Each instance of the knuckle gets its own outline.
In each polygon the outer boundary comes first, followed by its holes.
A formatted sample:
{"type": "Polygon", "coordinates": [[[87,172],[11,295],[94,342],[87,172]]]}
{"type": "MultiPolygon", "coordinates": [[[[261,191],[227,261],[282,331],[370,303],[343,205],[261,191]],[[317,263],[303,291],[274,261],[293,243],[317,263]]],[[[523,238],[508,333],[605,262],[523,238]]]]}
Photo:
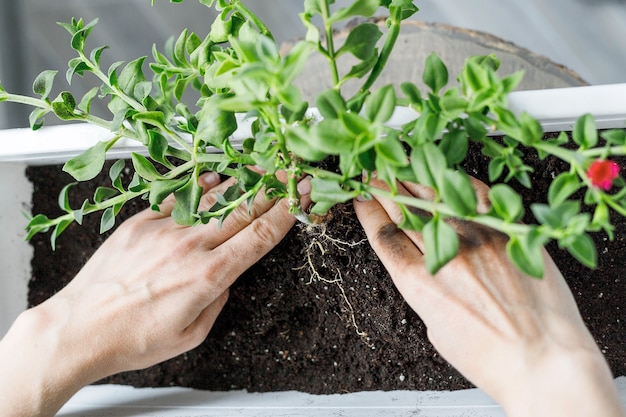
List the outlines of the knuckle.
{"type": "Polygon", "coordinates": [[[259,217],[253,221],[250,225],[253,235],[255,238],[256,245],[259,249],[273,246],[276,243],[281,239],[283,234],[282,231],[277,228],[275,222],[271,222],[265,217],[259,217]]]}

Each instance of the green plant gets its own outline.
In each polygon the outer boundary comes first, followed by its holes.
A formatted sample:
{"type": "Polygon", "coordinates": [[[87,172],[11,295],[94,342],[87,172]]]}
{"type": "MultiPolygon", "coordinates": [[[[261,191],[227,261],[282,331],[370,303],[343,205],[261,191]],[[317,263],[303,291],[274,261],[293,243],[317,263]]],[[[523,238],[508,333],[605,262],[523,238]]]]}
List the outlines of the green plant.
{"type": "Polygon", "coordinates": [[[626,133],[622,130],[605,131],[599,138],[592,116],[580,117],[573,131],[573,147],[566,134],[546,141],[539,123],[525,113],[517,117],[507,107],[506,98],[523,77],[520,72],[502,78],[495,73],[500,63],[495,56],[470,56],[458,77],[458,86],[448,87],[449,73],[440,58],[433,54],[426,61],[422,79],[430,90],[424,94],[413,83],[402,83],[399,91],[390,85],[372,89],[393,48],[403,21],[419,10],[410,0],[359,0],[344,8],[332,9],[333,0],[305,0],[301,19],[307,31],[306,38],[298,42],[282,57],[269,29],[239,0],[199,0],[220,12],[204,39],[186,30],[162,52],[153,47],[153,62],[146,66],[146,56],[103,69],[99,62],[105,46],[86,51],[87,38],[97,22],[74,20],[62,26],[71,34],[71,46],[78,55],[70,61],[66,79],[91,74],[100,83],[79,100],[66,90],[51,99],[56,71],[43,71],[32,86],[37,98],[11,94],[0,87],[0,99],[34,106],[29,122],[34,130],[40,128],[48,112],[63,120],[77,120],[105,127],[113,133],[110,140],[99,143],[65,164],[64,169],[78,181],[90,180],[102,170],[107,151],[123,136],[144,144],[148,157],[133,153],[134,178],[125,188],[120,178],[125,162],[117,161],[109,172],[113,187],[98,187],[92,199],[77,207],[70,205],[69,185],[62,190],[58,202],[66,214],[52,220],[43,214],[35,215],[28,224],[28,238],[52,228],[51,245],[66,227],[89,213],[102,211],[101,232],[111,228],[122,205],[135,197],[145,198],[155,211],[166,196],[176,195],[175,221],[187,225],[222,220],[238,206],[262,192],[269,198],[288,198],[291,212],[305,223],[336,205],[356,197],[384,196],[398,203],[405,217],[400,227],[423,232],[428,269],[434,273],[458,253],[458,237],[446,220],[452,217],[489,226],[508,235],[507,252],[516,265],[531,276],[542,277],[541,245],[554,239],[586,266],[596,266],[596,250],[588,232],[603,230],[612,238],[609,210],[626,216],[626,190],[617,166],[606,158],[626,154],[626,133]],[[524,211],[520,196],[506,183],[513,180],[531,188],[530,168],[524,161],[524,153],[532,151],[562,159],[571,167],[552,181],[546,203],[531,206],[537,224],[520,224],[524,211]],[[327,58],[334,87],[320,93],[315,102],[322,120],[314,121],[309,105],[292,82],[314,52],[327,58]],[[468,176],[461,168],[470,142],[477,142],[491,161],[489,165],[491,211],[483,215],[476,212],[477,201],[468,176]],[[209,169],[238,179],[237,184],[226,191],[210,210],[197,211],[201,190],[196,178],[209,169]],[[334,45],[333,30],[353,17],[370,18],[381,6],[389,12],[386,33],[368,20],[353,27],[342,45],[334,45]],[[414,181],[430,187],[436,192],[434,202],[405,196],[397,193],[396,180],[414,181]],[[302,175],[311,175],[313,206],[308,214],[303,211],[296,185],[302,175]],[[409,106],[420,114],[397,130],[386,125],[397,106],[409,106]],[[254,119],[251,133],[238,150],[230,138],[238,127],[238,113],[254,119]],[[108,120],[91,113],[91,103],[95,99],[107,100],[111,116],[108,120]],[[321,170],[315,164],[331,156],[338,157],[338,172],[321,170]],[[340,73],[337,64],[347,54],[359,60],[346,74],[340,73]],[[361,87],[355,95],[346,97],[341,87],[349,80],[357,80],[361,87]],[[581,212],[581,204],[569,197],[583,189],[585,204],[592,206],[592,214],[581,212]],[[389,192],[370,186],[373,172],[389,185],[389,192]],[[200,98],[193,104],[186,104],[187,90],[196,90],[200,98]],[[289,173],[286,185],[276,179],[277,170],[289,173]],[[487,135],[495,130],[503,133],[502,141],[487,135]],[[247,168],[253,164],[266,170],[260,174],[247,168]],[[425,210],[429,216],[417,215],[410,207],[425,210]],[[321,19],[320,29],[313,21],[321,19]]]}

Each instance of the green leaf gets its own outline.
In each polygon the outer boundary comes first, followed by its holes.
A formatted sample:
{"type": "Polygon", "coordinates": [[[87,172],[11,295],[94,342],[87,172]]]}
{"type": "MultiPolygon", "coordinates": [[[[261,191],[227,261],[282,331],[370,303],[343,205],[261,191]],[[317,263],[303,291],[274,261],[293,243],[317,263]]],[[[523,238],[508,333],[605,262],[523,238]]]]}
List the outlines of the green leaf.
{"type": "Polygon", "coordinates": [[[168,196],[181,188],[181,187],[189,182],[190,177],[186,176],[179,179],[163,180],[157,180],[152,182],[150,186],[150,191],[148,199],[151,206],[153,210],[158,210],[158,205],[162,203],[168,196]]]}
{"type": "Polygon", "coordinates": [[[562,203],[580,188],[580,182],[578,176],[574,173],[563,172],[556,177],[550,185],[548,192],[548,201],[551,206],[557,206],[562,203]]]}
{"type": "Polygon", "coordinates": [[[578,118],[576,121],[572,135],[573,140],[579,145],[583,148],[589,148],[594,147],[597,143],[598,139],[598,135],[596,125],[593,116],[590,114],[586,114],[578,118]]]}
{"type": "Polygon", "coordinates": [[[153,160],[162,164],[168,167],[171,167],[171,163],[166,159],[168,148],[168,142],[166,138],[158,132],[153,130],[148,131],[149,138],[148,147],[148,151],[150,156],[153,160]]]}
{"type": "Polygon", "coordinates": [[[177,224],[189,226],[194,224],[198,219],[196,214],[202,193],[202,189],[193,175],[188,180],[186,184],[181,187],[174,193],[176,201],[174,208],[172,212],[172,217],[177,224]]]}
{"type": "Polygon", "coordinates": [[[491,182],[495,182],[501,176],[506,165],[506,159],[503,157],[496,157],[490,161],[488,168],[489,180],[491,182]]]}
{"type": "Polygon", "coordinates": [[[411,211],[412,210],[404,205],[399,205],[401,212],[403,215],[403,219],[398,225],[399,228],[405,230],[410,230],[418,232],[422,232],[424,225],[430,220],[429,218],[420,216],[411,211]]]}
{"type": "Polygon", "coordinates": [[[333,24],[345,19],[355,16],[370,17],[374,15],[380,4],[380,0],[360,0],[356,1],[349,6],[338,10],[329,17],[328,23],[333,24]]]}
{"type": "Polygon", "coordinates": [[[477,206],[477,198],[471,182],[467,175],[459,171],[446,170],[441,189],[441,195],[444,201],[457,215],[462,217],[475,215],[477,206]]]}
{"type": "Polygon", "coordinates": [[[73,120],[82,117],[74,113],[76,106],[76,102],[72,94],[68,92],[63,92],[51,103],[53,111],[57,117],[61,120],[73,120]]]}
{"type": "Polygon", "coordinates": [[[143,63],[147,57],[143,56],[128,63],[121,72],[117,81],[117,85],[123,92],[129,96],[134,97],[134,91],[135,87],[138,83],[146,81],[142,69],[143,63]]]}
{"type": "Polygon", "coordinates": [[[114,227],[115,223],[115,214],[114,207],[108,207],[102,214],[100,225],[100,235],[108,231],[114,227]]]}
{"type": "Polygon", "coordinates": [[[467,133],[461,130],[451,129],[443,135],[439,147],[444,154],[449,166],[454,166],[464,161],[467,154],[469,142],[466,134],[467,133]]]}
{"type": "Polygon", "coordinates": [[[519,116],[521,135],[520,139],[525,146],[531,146],[535,143],[542,141],[544,133],[540,123],[534,118],[525,112],[524,112],[519,116]]]}
{"type": "Polygon", "coordinates": [[[440,103],[442,110],[449,119],[455,119],[462,115],[466,110],[468,106],[468,102],[465,98],[458,96],[457,89],[449,89],[441,98],[440,103]]]}
{"type": "Polygon", "coordinates": [[[610,220],[610,216],[608,206],[604,203],[602,203],[597,205],[594,211],[591,227],[592,231],[603,229],[607,234],[610,240],[614,240],[614,231],[615,227],[611,224],[610,220]]]}
{"type": "Polygon", "coordinates": [[[138,175],[145,179],[149,181],[153,181],[158,180],[163,178],[161,174],[158,172],[154,166],[148,159],[141,155],[133,152],[131,155],[133,166],[138,175]]]}
{"type": "Polygon", "coordinates": [[[315,202],[327,202],[338,203],[347,201],[354,198],[359,195],[359,192],[355,190],[344,190],[341,185],[337,181],[330,179],[326,179],[318,177],[314,177],[311,181],[312,188],[311,195],[311,199],[315,202]]]}
{"type": "Polygon", "coordinates": [[[608,142],[614,145],[618,145],[618,146],[626,144],[626,131],[623,129],[611,129],[601,133],[602,138],[608,142]]]}
{"type": "Polygon", "coordinates": [[[366,98],[364,106],[365,116],[371,121],[377,123],[383,123],[390,119],[395,109],[396,103],[396,97],[393,85],[387,85],[377,90],[366,98]]]}
{"type": "Polygon", "coordinates": [[[492,206],[492,210],[501,218],[512,223],[519,221],[524,216],[524,208],[522,203],[522,199],[512,188],[505,184],[497,184],[489,190],[488,196],[492,206]]]}
{"type": "Polygon", "coordinates": [[[68,69],[66,72],[66,80],[70,86],[71,85],[73,76],[76,74],[83,76],[85,71],[92,71],[92,69],[87,62],[84,61],[83,58],[78,57],[73,59],[68,62],[68,69]]]}
{"type": "Polygon", "coordinates": [[[27,233],[26,240],[30,241],[35,234],[48,231],[51,225],[50,219],[46,216],[42,214],[38,214],[30,219],[26,227],[27,233]]]}
{"type": "Polygon", "coordinates": [[[336,57],[346,52],[349,52],[362,61],[371,59],[372,57],[376,55],[376,44],[381,37],[382,33],[376,24],[367,22],[359,25],[352,29],[348,35],[345,42],[336,53],[336,57]]]}
{"type": "Polygon", "coordinates": [[[78,181],[86,181],[94,178],[101,172],[105,162],[108,146],[108,142],[98,142],[97,144],[89,148],[81,154],[67,161],[63,166],[63,170],[69,174],[78,181]]]}
{"type": "Polygon", "coordinates": [[[147,112],[137,113],[133,114],[132,119],[138,121],[160,128],[164,128],[165,124],[165,117],[162,111],[148,111],[147,112]]]}
{"type": "Polygon", "coordinates": [[[95,98],[98,93],[99,89],[98,87],[94,87],[84,95],[77,107],[85,113],[88,114],[90,113],[90,108],[92,100],[95,98]]]}
{"type": "Polygon", "coordinates": [[[446,127],[447,120],[439,115],[434,113],[430,110],[424,110],[418,118],[412,133],[412,138],[419,144],[428,141],[432,142],[438,139],[446,127]]]}
{"type": "Polygon", "coordinates": [[[318,44],[320,40],[320,31],[316,24],[312,22],[313,14],[307,11],[307,2],[311,2],[309,0],[305,0],[305,12],[299,14],[303,26],[306,30],[305,40],[309,42],[314,42],[312,43],[318,44]]]}
{"type": "Polygon", "coordinates": [[[220,108],[220,98],[213,98],[206,101],[201,110],[198,116],[199,122],[196,133],[196,141],[201,140],[216,147],[220,147],[225,139],[231,136],[237,130],[237,122],[234,113],[229,111],[225,111],[220,108]]]}
{"type": "Polygon", "coordinates": [[[385,136],[375,146],[377,156],[385,160],[389,164],[396,167],[408,166],[409,162],[407,155],[403,146],[400,142],[398,138],[392,135],[385,136]]]}
{"type": "Polygon", "coordinates": [[[314,146],[316,138],[308,131],[304,128],[299,126],[288,130],[285,135],[287,147],[299,157],[312,162],[320,161],[327,157],[328,154],[324,151],[314,146]]]}
{"type": "Polygon", "coordinates": [[[535,204],[531,205],[531,209],[536,219],[541,223],[549,226],[555,229],[559,229],[567,227],[569,222],[580,212],[580,202],[571,200],[562,202],[559,206],[553,207],[543,204],[535,204]]]}
{"type": "Polygon", "coordinates": [[[336,119],[324,119],[318,124],[311,127],[310,131],[311,135],[309,137],[311,145],[320,151],[335,155],[345,152],[349,152],[353,149],[355,138],[354,134],[347,128],[343,121],[336,119]]]}
{"type": "Polygon", "coordinates": [[[150,94],[153,86],[152,82],[147,81],[138,82],[134,87],[133,92],[133,97],[138,101],[143,103],[150,94]]]}
{"type": "Polygon", "coordinates": [[[448,83],[448,72],[446,66],[436,53],[432,53],[426,60],[425,69],[423,75],[423,81],[435,94],[448,83]]]}
{"type": "Polygon", "coordinates": [[[113,186],[121,192],[125,192],[124,191],[121,180],[121,175],[125,167],[125,160],[118,160],[113,164],[109,170],[109,177],[113,186]]]}
{"type": "Polygon", "coordinates": [[[49,113],[49,109],[36,108],[32,110],[29,116],[29,123],[32,130],[37,130],[42,127],[44,123],[44,119],[45,115],[49,113]]]}
{"type": "Polygon", "coordinates": [[[50,237],[51,247],[54,252],[56,249],[56,241],[57,239],[60,235],[73,221],[73,220],[67,219],[60,221],[55,227],[50,237]]]}
{"type": "MultiPolygon", "coordinates": [[[[84,50],[84,45],[87,38],[89,34],[98,21],[98,19],[96,19],[84,26],[82,24],[82,18],[74,28],[76,29],[73,34],[71,41],[71,47],[75,50],[81,52],[84,50]]],[[[72,33],[72,31],[69,32],[72,33]]]]}
{"type": "Polygon", "coordinates": [[[535,233],[530,233],[518,236],[512,236],[507,243],[506,250],[509,257],[521,272],[535,278],[542,278],[544,270],[544,262],[542,252],[542,245],[535,233]]]}
{"type": "Polygon", "coordinates": [[[233,24],[232,20],[229,15],[228,11],[224,10],[220,15],[218,15],[215,19],[211,26],[211,29],[209,35],[211,42],[218,43],[222,43],[228,41],[229,36],[232,34],[233,24]]]}
{"type": "Polygon", "coordinates": [[[590,268],[597,268],[597,251],[594,242],[588,234],[582,234],[575,237],[568,243],[566,247],[569,253],[573,255],[580,263],[590,268]]]}
{"type": "Polygon", "coordinates": [[[472,95],[477,93],[485,88],[490,88],[489,79],[486,69],[480,65],[473,59],[468,59],[463,67],[460,77],[461,84],[466,95],[472,95]]]}
{"type": "Polygon", "coordinates": [[[503,92],[507,94],[513,91],[519,84],[522,80],[526,71],[521,70],[502,78],[503,92]]]}
{"type": "Polygon", "coordinates": [[[419,183],[437,190],[442,182],[444,172],[447,165],[444,155],[436,145],[430,142],[427,142],[420,146],[414,148],[411,154],[411,164],[416,177],[419,183]]]}
{"type": "Polygon", "coordinates": [[[446,223],[443,219],[437,216],[423,226],[422,233],[425,247],[426,267],[430,274],[434,275],[446,264],[457,255],[459,248],[459,240],[457,235],[453,228],[446,223]]]}
{"type": "Polygon", "coordinates": [[[91,204],[88,200],[84,200],[83,203],[79,209],[73,211],[72,213],[74,220],[77,224],[82,225],[84,216],[87,210],[97,208],[91,204]]]}
{"type": "Polygon", "coordinates": [[[471,139],[477,141],[481,141],[487,134],[487,130],[482,122],[478,119],[469,117],[463,120],[463,125],[468,134],[471,139]]]}
{"type": "Polygon", "coordinates": [[[422,103],[422,99],[420,91],[415,84],[407,82],[403,82],[400,86],[401,91],[402,91],[412,104],[421,107],[422,103]]]}
{"type": "Polygon", "coordinates": [[[110,66],[108,70],[108,76],[110,85],[114,87],[117,87],[118,83],[118,79],[117,70],[120,66],[124,64],[124,61],[117,61],[110,66]]]}
{"type": "Polygon", "coordinates": [[[128,185],[128,190],[134,192],[140,192],[146,190],[148,190],[150,187],[146,181],[135,172],[129,184],[128,185]]]}
{"type": "Polygon", "coordinates": [[[74,183],[70,183],[63,187],[58,197],[58,204],[60,208],[69,213],[73,211],[70,204],[69,197],[69,190],[76,184],[74,183]]]}
{"type": "Polygon", "coordinates": [[[38,75],[33,83],[33,93],[40,95],[43,100],[47,99],[53,87],[54,79],[58,71],[46,70],[38,75]]]}
{"type": "Polygon", "coordinates": [[[100,60],[102,53],[105,49],[108,49],[108,46],[104,45],[106,46],[101,46],[94,49],[92,51],[90,54],[90,60],[98,66],[100,64],[100,60]]]}
{"type": "Polygon", "coordinates": [[[316,101],[316,105],[320,113],[324,119],[336,119],[346,112],[346,104],[339,91],[332,89],[328,89],[317,96],[316,101]]]}
{"type": "Polygon", "coordinates": [[[94,203],[99,204],[111,198],[120,194],[119,190],[114,188],[99,186],[96,190],[94,194],[94,203]]]}
{"type": "MultiPolygon", "coordinates": [[[[342,77],[341,82],[342,83],[352,78],[361,78],[368,74],[375,65],[378,60],[378,56],[374,56],[369,59],[362,61],[356,65],[352,66],[350,70],[347,74],[342,77]]],[[[357,101],[362,97],[356,96],[357,101]]]]}
{"type": "Polygon", "coordinates": [[[319,0],[304,0],[304,9],[306,13],[313,15],[322,13],[323,5],[323,3],[319,0]]]}

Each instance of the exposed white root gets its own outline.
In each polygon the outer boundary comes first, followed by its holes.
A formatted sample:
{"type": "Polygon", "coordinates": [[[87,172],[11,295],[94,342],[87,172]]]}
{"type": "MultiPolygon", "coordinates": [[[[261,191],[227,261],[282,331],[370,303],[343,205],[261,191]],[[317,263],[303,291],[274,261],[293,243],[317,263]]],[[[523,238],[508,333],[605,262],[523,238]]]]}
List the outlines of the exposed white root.
{"type": "Polygon", "coordinates": [[[309,280],[305,285],[309,285],[315,282],[322,282],[328,284],[333,284],[337,286],[341,293],[341,297],[346,306],[346,311],[349,315],[350,321],[356,332],[368,346],[373,347],[369,342],[367,337],[368,333],[361,330],[357,322],[356,317],[355,310],[343,286],[343,277],[341,271],[337,268],[334,278],[328,278],[321,275],[315,266],[312,258],[317,251],[322,258],[322,264],[325,268],[324,257],[327,252],[328,245],[332,245],[340,250],[344,251],[348,248],[357,246],[366,242],[366,238],[357,242],[350,242],[329,236],[326,229],[326,224],[312,226],[306,227],[306,232],[312,238],[305,252],[306,262],[295,270],[307,269],[310,275],[309,280]]]}

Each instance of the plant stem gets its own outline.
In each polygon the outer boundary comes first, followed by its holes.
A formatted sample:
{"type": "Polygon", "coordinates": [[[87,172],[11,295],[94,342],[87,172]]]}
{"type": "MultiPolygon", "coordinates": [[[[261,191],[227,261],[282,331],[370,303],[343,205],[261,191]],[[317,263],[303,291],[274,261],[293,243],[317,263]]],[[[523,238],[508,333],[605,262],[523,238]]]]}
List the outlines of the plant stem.
{"type": "Polygon", "coordinates": [[[360,190],[362,195],[368,194],[373,195],[390,200],[398,204],[417,208],[432,213],[439,213],[447,217],[453,217],[460,220],[469,221],[483,225],[507,234],[524,234],[528,232],[530,226],[518,223],[511,223],[495,217],[483,214],[478,214],[460,217],[449,208],[446,204],[403,195],[395,194],[356,180],[348,180],[344,181],[343,177],[339,174],[308,166],[301,166],[302,171],[315,177],[331,179],[343,181],[344,184],[356,190],[360,190]]]}
{"type": "Polygon", "coordinates": [[[326,40],[326,49],[327,55],[331,69],[331,75],[333,80],[333,84],[334,88],[338,88],[340,83],[338,70],[336,60],[336,53],[334,45],[333,26],[329,23],[330,13],[330,8],[328,0],[323,0],[322,17],[324,24],[326,40]]]}
{"type": "Polygon", "coordinates": [[[33,107],[45,109],[52,111],[52,108],[49,102],[31,97],[14,94],[6,93],[6,101],[21,104],[27,105],[33,107]]]}
{"type": "Polygon", "coordinates": [[[82,51],[79,51],[79,55],[83,62],[90,68],[91,72],[113,91],[116,95],[138,112],[145,112],[147,109],[140,103],[135,99],[131,97],[121,90],[116,86],[112,86],[108,76],[102,72],[98,65],[94,65],[86,56],[82,51]]]}
{"type": "Polygon", "coordinates": [[[396,7],[390,6],[390,16],[391,24],[388,30],[387,36],[379,57],[368,78],[360,89],[361,92],[365,92],[369,90],[380,75],[385,67],[400,33],[401,25],[401,14],[402,12],[401,7],[396,7]]]}

